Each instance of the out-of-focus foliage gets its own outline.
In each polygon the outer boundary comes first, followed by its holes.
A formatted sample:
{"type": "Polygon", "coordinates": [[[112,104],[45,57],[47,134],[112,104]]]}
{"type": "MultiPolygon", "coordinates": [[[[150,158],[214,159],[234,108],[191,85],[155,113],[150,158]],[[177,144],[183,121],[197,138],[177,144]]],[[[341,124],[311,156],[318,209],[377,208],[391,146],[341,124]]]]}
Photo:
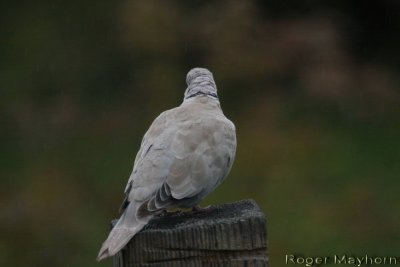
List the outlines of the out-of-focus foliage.
{"type": "Polygon", "coordinates": [[[47,1],[5,1],[1,2],[0,73],[0,178],[0,266],[110,266],[110,262],[95,263],[95,256],[109,229],[109,221],[114,218],[142,136],[154,118],[162,111],[180,104],[185,87],[185,74],[192,66],[208,67],[215,75],[223,108],[226,114],[237,125],[238,149],[235,165],[227,181],[203,202],[208,205],[253,197],[268,215],[269,247],[272,266],[282,266],[285,252],[318,255],[347,252],[389,255],[400,250],[399,208],[400,164],[400,97],[399,54],[400,6],[397,1],[381,0],[370,4],[366,1],[111,1],[47,1]]]}

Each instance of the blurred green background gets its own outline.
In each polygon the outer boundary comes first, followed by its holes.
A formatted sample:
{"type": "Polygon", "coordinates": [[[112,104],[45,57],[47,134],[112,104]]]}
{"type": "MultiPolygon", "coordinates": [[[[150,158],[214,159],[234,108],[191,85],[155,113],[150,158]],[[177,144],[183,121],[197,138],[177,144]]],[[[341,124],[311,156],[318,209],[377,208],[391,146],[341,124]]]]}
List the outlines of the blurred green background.
{"type": "Polygon", "coordinates": [[[185,87],[185,76],[190,67],[208,67],[214,73],[224,113],[237,125],[238,147],[236,162],[228,179],[204,201],[203,205],[229,202],[247,198],[255,199],[268,216],[269,248],[272,266],[283,266],[285,253],[300,253],[314,256],[347,253],[400,256],[400,211],[399,207],[400,165],[400,93],[399,58],[400,6],[399,1],[264,1],[164,1],[160,0],[140,1],[5,1],[1,1],[0,36],[0,178],[0,266],[111,266],[111,261],[95,262],[98,249],[108,233],[110,220],[115,218],[142,136],[158,113],[181,104],[185,87]]]}

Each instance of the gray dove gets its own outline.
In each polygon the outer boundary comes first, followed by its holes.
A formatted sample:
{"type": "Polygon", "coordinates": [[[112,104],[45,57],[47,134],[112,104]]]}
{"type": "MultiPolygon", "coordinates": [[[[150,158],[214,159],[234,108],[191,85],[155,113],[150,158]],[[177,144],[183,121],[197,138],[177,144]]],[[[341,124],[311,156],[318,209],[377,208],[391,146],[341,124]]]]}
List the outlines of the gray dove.
{"type": "Polygon", "coordinates": [[[236,136],[234,124],[225,117],[221,109],[216,86],[211,72],[203,68],[194,68],[188,72],[186,79],[187,85],[183,102],[180,106],[161,113],[152,124],[144,136],[138,153],[135,160],[133,170],[125,189],[125,199],[121,207],[121,216],[100,249],[97,259],[99,261],[107,257],[114,255],[124,247],[134,235],[138,232],[156,215],[166,210],[177,208],[192,208],[197,206],[201,200],[218,186],[228,174],[234,161],[236,150],[236,136]]]}

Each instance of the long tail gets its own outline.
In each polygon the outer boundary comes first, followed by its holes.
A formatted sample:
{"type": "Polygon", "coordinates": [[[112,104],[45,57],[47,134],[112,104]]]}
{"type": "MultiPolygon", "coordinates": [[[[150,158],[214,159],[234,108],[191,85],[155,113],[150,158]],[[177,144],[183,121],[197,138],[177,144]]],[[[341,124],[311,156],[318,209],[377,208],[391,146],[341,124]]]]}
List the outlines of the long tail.
{"type": "Polygon", "coordinates": [[[138,207],[137,203],[131,202],[127,207],[121,217],[117,223],[111,231],[108,237],[104,242],[100,250],[98,255],[97,260],[100,261],[106,258],[115,255],[119,251],[129,242],[131,238],[145,226],[152,216],[148,216],[143,218],[138,219],[136,215],[138,207]]]}

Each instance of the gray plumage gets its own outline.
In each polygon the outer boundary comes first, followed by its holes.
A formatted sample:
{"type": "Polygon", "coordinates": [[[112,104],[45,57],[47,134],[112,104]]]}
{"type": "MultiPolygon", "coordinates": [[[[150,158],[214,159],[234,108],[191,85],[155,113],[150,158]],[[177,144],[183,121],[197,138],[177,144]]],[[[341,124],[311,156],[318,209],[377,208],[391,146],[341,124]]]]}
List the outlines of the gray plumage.
{"type": "Polygon", "coordinates": [[[180,207],[194,207],[220,184],[230,171],[235,157],[236,145],[235,125],[225,117],[221,109],[213,76],[209,70],[202,68],[194,68],[188,72],[186,80],[188,86],[184,95],[184,101],[180,106],[164,112],[157,117],[144,136],[140,149],[136,157],[132,173],[125,190],[125,199],[121,207],[122,215],[102,246],[98,255],[98,261],[114,255],[127,244],[132,237],[144,227],[152,217],[164,210],[180,207]]]}

